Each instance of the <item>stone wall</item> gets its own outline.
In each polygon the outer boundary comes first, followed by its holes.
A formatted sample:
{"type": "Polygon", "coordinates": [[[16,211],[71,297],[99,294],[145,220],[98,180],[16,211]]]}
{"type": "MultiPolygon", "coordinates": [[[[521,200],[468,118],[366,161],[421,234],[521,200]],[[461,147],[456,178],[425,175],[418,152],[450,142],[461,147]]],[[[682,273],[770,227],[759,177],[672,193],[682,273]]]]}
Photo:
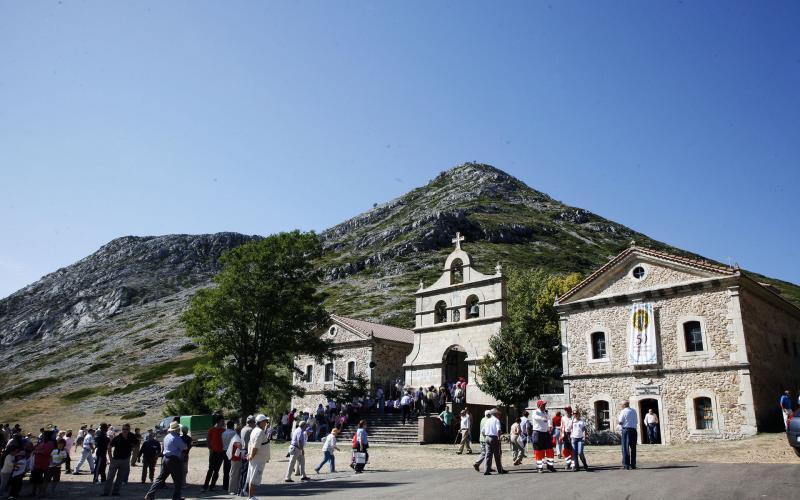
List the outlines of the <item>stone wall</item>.
{"type": "MultiPolygon", "coordinates": [[[[658,339],[660,367],[665,368],[705,367],[731,363],[731,354],[736,351],[729,315],[729,297],[726,288],[652,300],[656,318],[656,334],[658,339]],[[696,355],[682,355],[679,343],[683,343],[683,321],[698,319],[704,326],[706,351],[696,355]]],[[[595,374],[609,373],[630,370],[627,361],[627,324],[630,312],[630,304],[601,306],[595,309],[572,312],[567,316],[567,348],[570,375],[595,374]],[[592,332],[605,331],[608,362],[591,360],[589,338],[592,332]]]]}
{"type": "MultiPolygon", "coordinates": [[[[373,372],[374,382],[383,386],[385,391],[387,384],[393,385],[397,379],[404,380],[404,372],[403,363],[410,352],[412,348],[412,344],[407,344],[395,342],[383,341],[379,339],[375,339],[373,358],[377,365],[373,372]]],[[[387,392],[387,397],[391,392],[387,392]]]]}
{"type": "Polygon", "coordinates": [[[795,401],[800,389],[800,322],[800,310],[788,304],[782,304],[780,298],[770,296],[770,291],[754,289],[758,284],[742,287],[740,294],[743,327],[747,345],[747,353],[751,366],[750,370],[757,423],[760,430],[783,430],[783,423],[778,404],[778,399],[784,390],[791,390],[795,401]]]}
{"type": "Polygon", "coordinates": [[[746,418],[739,406],[739,371],[708,371],[700,373],[669,373],[654,377],[640,377],[632,373],[627,376],[604,376],[588,379],[579,379],[569,382],[572,407],[588,411],[594,428],[594,403],[599,400],[608,401],[611,412],[611,429],[615,428],[622,401],[628,398],[632,408],[636,409],[640,419],[639,435],[641,440],[643,433],[639,403],[642,399],[654,399],[658,401],[661,426],[662,442],[669,443],[723,439],[735,439],[753,434],[746,426],[746,418]],[[711,430],[698,430],[694,417],[694,400],[698,397],[709,397],[712,401],[715,427],[711,430]],[[637,388],[648,387],[652,395],[637,396],[637,388]]]}
{"type": "Polygon", "coordinates": [[[313,374],[311,383],[300,379],[300,375],[295,375],[295,383],[307,390],[304,398],[292,398],[292,406],[299,409],[310,408],[315,409],[319,403],[326,404],[326,400],[322,393],[323,390],[335,388],[337,374],[343,378],[347,378],[347,363],[354,360],[356,364],[356,372],[363,372],[369,379],[369,363],[372,358],[371,353],[371,348],[368,344],[351,347],[338,347],[334,350],[337,356],[332,360],[334,364],[334,377],[332,382],[324,382],[324,364],[317,363],[312,357],[300,356],[295,359],[295,366],[304,374],[307,365],[313,365],[313,374]]]}

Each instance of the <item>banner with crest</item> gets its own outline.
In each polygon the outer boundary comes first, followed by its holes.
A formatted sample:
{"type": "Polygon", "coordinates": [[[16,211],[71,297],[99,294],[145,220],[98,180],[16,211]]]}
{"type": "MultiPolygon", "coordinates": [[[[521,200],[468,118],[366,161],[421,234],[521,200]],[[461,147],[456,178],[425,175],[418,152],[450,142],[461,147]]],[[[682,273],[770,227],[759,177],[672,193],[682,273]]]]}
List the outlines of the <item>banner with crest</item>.
{"type": "Polygon", "coordinates": [[[628,340],[628,365],[648,365],[657,363],[658,356],[655,332],[655,320],[653,307],[652,303],[635,303],[631,307],[627,330],[628,340]]]}

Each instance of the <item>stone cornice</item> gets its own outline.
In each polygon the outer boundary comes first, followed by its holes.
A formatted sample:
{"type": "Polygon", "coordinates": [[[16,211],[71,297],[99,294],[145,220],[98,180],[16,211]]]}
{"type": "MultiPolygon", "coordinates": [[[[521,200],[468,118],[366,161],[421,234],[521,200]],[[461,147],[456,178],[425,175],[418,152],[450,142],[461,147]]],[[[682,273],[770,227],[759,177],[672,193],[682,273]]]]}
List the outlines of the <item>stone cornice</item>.
{"type": "Polygon", "coordinates": [[[733,364],[728,364],[691,367],[656,368],[652,369],[632,370],[610,372],[578,374],[562,375],[563,380],[574,380],[625,377],[645,377],[671,374],[705,372],[728,371],[749,370],[751,364],[747,363],[737,363],[733,364]]]}
{"type": "Polygon", "coordinates": [[[420,290],[414,293],[413,296],[418,297],[423,297],[437,295],[444,293],[466,289],[475,288],[478,286],[483,286],[498,283],[505,281],[505,276],[499,275],[493,275],[486,278],[473,281],[460,283],[455,285],[450,285],[434,289],[431,288],[420,290]]]}
{"type": "Polygon", "coordinates": [[[495,316],[491,317],[486,317],[467,319],[456,322],[445,322],[427,326],[416,327],[412,330],[416,333],[422,333],[434,331],[439,331],[451,329],[459,329],[476,325],[504,322],[506,318],[505,316],[495,316]]]}
{"type": "Polygon", "coordinates": [[[557,312],[562,313],[591,309],[607,306],[624,305],[629,304],[633,301],[646,299],[672,297],[679,295],[693,293],[700,291],[731,286],[739,282],[740,275],[733,276],[708,278],[690,282],[630,292],[592,298],[556,305],[557,312]]]}

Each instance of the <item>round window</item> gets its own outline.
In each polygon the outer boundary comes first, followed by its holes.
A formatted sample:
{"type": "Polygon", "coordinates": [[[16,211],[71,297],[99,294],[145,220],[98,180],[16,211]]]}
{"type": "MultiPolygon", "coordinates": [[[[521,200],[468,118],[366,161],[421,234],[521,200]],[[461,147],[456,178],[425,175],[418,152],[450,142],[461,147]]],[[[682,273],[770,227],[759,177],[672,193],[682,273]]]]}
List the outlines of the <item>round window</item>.
{"type": "Polygon", "coordinates": [[[632,276],[637,280],[641,279],[645,276],[646,272],[643,266],[636,266],[632,271],[632,276]]]}
{"type": "Polygon", "coordinates": [[[331,326],[329,330],[329,335],[332,336],[332,337],[336,335],[337,331],[335,326],[331,326]]]}

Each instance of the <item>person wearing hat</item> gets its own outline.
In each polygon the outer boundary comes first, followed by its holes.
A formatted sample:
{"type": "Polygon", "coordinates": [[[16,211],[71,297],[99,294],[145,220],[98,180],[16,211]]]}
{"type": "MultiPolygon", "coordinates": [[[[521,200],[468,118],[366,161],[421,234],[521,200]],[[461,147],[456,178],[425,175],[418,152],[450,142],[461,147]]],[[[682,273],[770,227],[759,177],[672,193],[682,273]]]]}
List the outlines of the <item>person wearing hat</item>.
{"type": "Polygon", "coordinates": [[[546,402],[539,399],[536,403],[537,408],[533,413],[532,417],[533,431],[533,441],[534,455],[537,465],[537,469],[539,473],[543,473],[543,467],[546,459],[547,469],[551,472],[555,472],[552,430],[552,425],[549,414],[546,407],[546,402]]]}
{"type": "Polygon", "coordinates": [[[251,499],[255,497],[255,487],[261,484],[262,477],[265,465],[269,461],[270,455],[270,439],[268,434],[265,430],[269,423],[269,418],[262,414],[258,414],[255,418],[256,427],[250,435],[250,441],[248,445],[248,470],[247,479],[248,493],[251,499]]]}
{"type": "Polygon", "coordinates": [[[175,500],[181,500],[182,496],[181,492],[184,482],[183,464],[184,464],[183,456],[187,449],[187,445],[181,437],[180,433],[181,425],[174,421],[170,423],[169,430],[164,439],[163,446],[163,459],[161,471],[156,479],[153,483],[145,496],[145,500],[154,500],[156,491],[164,485],[167,476],[171,477],[174,485],[172,499],[175,500]]]}
{"type": "Polygon", "coordinates": [[[335,474],[335,460],[334,451],[341,451],[337,446],[337,438],[340,432],[338,428],[334,428],[326,438],[322,448],[324,455],[323,459],[318,466],[314,469],[316,473],[319,473],[322,467],[328,462],[330,463],[330,472],[335,474]]]}
{"type": "Polygon", "coordinates": [[[294,468],[295,464],[299,464],[301,480],[306,481],[311,479],[305,475],[305,463],[304,450],[307,439],[306,430],[308,426],[307,422],[301,421],[293,432],[289,449],[290,458],[291,457],[284,482],[294,482],[291,478],[291,474],[294,468]]]}

